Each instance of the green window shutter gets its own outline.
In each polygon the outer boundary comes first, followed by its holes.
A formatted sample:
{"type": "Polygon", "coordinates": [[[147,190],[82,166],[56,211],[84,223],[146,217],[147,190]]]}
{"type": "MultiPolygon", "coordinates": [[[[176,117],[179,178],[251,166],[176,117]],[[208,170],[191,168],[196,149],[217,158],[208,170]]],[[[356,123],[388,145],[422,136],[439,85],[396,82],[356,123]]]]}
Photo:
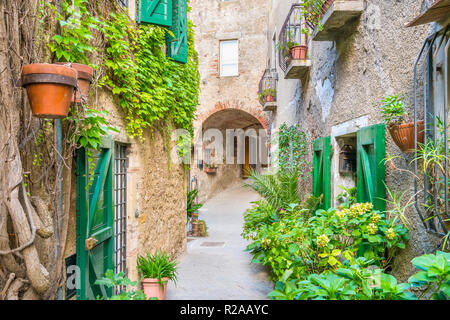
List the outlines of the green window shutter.
{"type": "Polygon", "coordinates": [[[176,61],[183,63],[187,63],[188,54],[187,39],[187,0],[173,0],[173,24],[170,30],[173,33],[174,37],[168,33],[166,38],[168,51],[168,56],[176,61]]]}
{"type": "Polygon", "coordinates": [[[85,149],[78,149],[77,154],[77,263],[80,269],[80,281],[81,287],[77,289],[77,300],[96,299],[98,296],[103,297],[112,296],[112,288],[107,288],[103,286],[95,285],[95,281],[104,276],[107,269],[113,269],[113,219],[114,215],[113,192],[113,142],[111,138],[104,138],[102,143],[101,150],[94,155],[94,161],[96,165],[93,183],[92,183],[88,191],[86,187],[89,182],[89,171],[88,160],[85,149]],[[92,247],[89,247],[88,243],[92,243],[92,247]]]}
{"type": "Polygon", "coordinates": [[[357,202],[371,202],[376,210],[385,211],[386,204],[384,200],[386,195],[385,184],[385,165],[383,160],[385,157],[385,124],[379,124],[360,129],[357,133],[357,202]]]}
{"type": "Polygon", "coordinates": [[[331,156],[332,150],[330,137],[325,137],[314,140],[313,144],[314,148],[314,156],[313,183],[313,192],[314,196],[318,197],[323,195],[322,203],[321,208],[326,210],[331,207],[331,156]]]}
{"type": "Polygon", "coordinates": [[[143,23],[159,25],[168,27],[172,27],[172,0],[140,0],[139,5],[139,10],[138,19],[137,19],[139,23],[143,23]]]}

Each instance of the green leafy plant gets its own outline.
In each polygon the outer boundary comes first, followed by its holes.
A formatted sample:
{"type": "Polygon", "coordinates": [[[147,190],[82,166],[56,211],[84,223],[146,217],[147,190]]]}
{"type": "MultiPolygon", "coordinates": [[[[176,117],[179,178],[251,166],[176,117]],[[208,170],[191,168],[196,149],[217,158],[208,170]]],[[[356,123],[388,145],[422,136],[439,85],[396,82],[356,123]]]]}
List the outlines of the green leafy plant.
{"type": "Polygon", "coordinates": [[[386,124],[389,126],[400,124],[404,121],[404,118],[407,114],[406,110],[405,112],[404,97],[399,94],[397,95],[392,95],[388,96],[381,101],[382,105],[382,116],[386,124]]]}
{"type": "Polygon", "coordinates": [[[280,171],[291,170],[297,170],[300,178],[304,180],[308,179],[310,173],[307,168],[311,167],[308,161],[309,149],[308,137],[306,133],[300,129],[299,125],[288,126],[285,122],[280,127],[278,132],[274,139],[275,139],[275,143],[278,143],[278,151],[275,156],[278,161],[280,171]]]}
{"type": "Polygon", "coordinates": [[[264,89],[262,92],[258,92],[259,99],[262,100],[266,100],[267,96],[271,96],[275,97],[276,95],[276,89],[274,88],[266,88],[268,89],[264,89]]]}
{"type": "MultiPolygon", "coordinates": [[[[109,268],[106,272],[104,277],[95,281],[95,284],[104,286],[108,288],[117,288],[119,287],[124,289],[117,295],[114,295],[107,300],[147,300],[145,295],[141,289],[137,289],[137,282],[134,282],[127,278],[123,272],[116,274],[111,270],[109,268]]],[[[97,299],[103,300],[106,297],[97,297],[97,299]]]]}
{"type": "Polygon", "coordinates": [[[61,13],[50,3],[47,4],[51,8],[59,23],[59,34],[53,36],[49,46],[50,50],[55,53],[57,60],[63,62],[82,63],[89,64],[89,60],[87,54],[94,52],[95,47],[89,44],[89,40],[93,39],[92,30],[98,30],[98,20],[90,14],[87,8],[88,0],[64,0],[60,2],[61,13]]]}
{"type": "Polygon", "coordinates": [[[409,282],[415,287],[423,288],[424,290],[420,297],[430,294],[432,299],[441,300],[446,300],[450,299],[450,253],[439,251],[434,254],[427,254],[414,258],[412,261],[413,266],[420,270],[422,270],[409,278],[409,282]]]}
{"type": "Polygon", "coordinates": [[[188,219],[192,218],[192,214],[198,212],[199,209],[203,207],[203,204],[199,203],[195,203],[195,200],[198,196],[198,190],[196,189],[194,189],[187,193],[187,215],[188,219]]]}
{"type": "Polygon", "coordinates": [[[163,286],[162,278],[168,278],[176,283],[177,277],[177,262],[171,259],[169,255],[164,252],[160,253],[157,251],[152,255],[148,253],[144,256],[138,256],[137,261],[137,268],[143,277],[144,278],[151,278],[158,279],[161,286],[163,286]]]}
{"type": "Polygon", "coordinates": [[[356,187],[348,188],[342,186],[338,186],[344,191],[337,195],[337,199],[340,204],[346,206],[350,206],[356,203],[357,201],[357,189],[356,187]]]}

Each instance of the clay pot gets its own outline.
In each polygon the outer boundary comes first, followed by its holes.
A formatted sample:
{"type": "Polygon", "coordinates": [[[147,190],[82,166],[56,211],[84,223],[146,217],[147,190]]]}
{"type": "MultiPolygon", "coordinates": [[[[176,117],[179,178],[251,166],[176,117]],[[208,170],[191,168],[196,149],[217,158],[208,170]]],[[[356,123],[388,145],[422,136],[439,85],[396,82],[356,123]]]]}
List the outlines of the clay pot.
{"type": "Polygon", "coordinates": [[[301,46],[296,46],[292,47],[291,52],[291,56],[293,60],[305,60],[307,59],[307,55],[308,47],[303,45],[301,46]]]}
{"type": "Polygon", "coordinates": [[[266,102],[273,102],[274,100],[274,96],[270,95],[267,95],[266,98],[266,102]]]}
{"type": "Polygon", "coordinates": [[[158,279],[154,278],[146,278],[142,280],[142,284],[144,293],[147,299],[155,297],[159,300],[165,300],[166,296],[167,286],[168,281],[171,280],[167,277],[165,277],[161,279],[163,283],[162,287],[158,279]]]}
{"type": "Polygon", "coordinates": [[[93,76],[93,68],[87,65],[83,64],[75,63],[57,62],[56,64],[64,65],[69,66],[77,70],[78,74],[77,82],[78,90],[76,90],[72,99],[72,102],[80,103],[82,101],[87,102],[89,94],[90,86],[92,82],[93,76]]]}
{"type": "Polygon", "coordinates": [[[32,110],[34,116],[44,118],[63,118],[68,116],[69,108],[77,83],[77,71],[70,67],[53,64],[30,64],[24,66],[22,72],[22,86],[26,88],[29,100],[32,110]]]}
{"type": "Polygon", "coordinates": [[[196,237],[199,235],[198,222],[199,221],[193,221],[191,222],[192,226],[192,234],[195,238],[196,237]]]}
{"type": "MultiPolygon", "coordinates": [[[[414,123],[405,123],[403,124],[390,126],[389,129],[392,138],[398,147],[404,152],[414,152],[414,137],[415,139],[414,130],[414,123]]],[[[417,129],[418,133],[417,142],[424,144],[424,123],[422,119],[417,122],[417,129]]]]}
{"type": "Polygon", "coordinates": [[[204,171],[204,172],[209,173],[216,173],[217,169],[218,168],[206,168],[205,166],[204,171]]]}

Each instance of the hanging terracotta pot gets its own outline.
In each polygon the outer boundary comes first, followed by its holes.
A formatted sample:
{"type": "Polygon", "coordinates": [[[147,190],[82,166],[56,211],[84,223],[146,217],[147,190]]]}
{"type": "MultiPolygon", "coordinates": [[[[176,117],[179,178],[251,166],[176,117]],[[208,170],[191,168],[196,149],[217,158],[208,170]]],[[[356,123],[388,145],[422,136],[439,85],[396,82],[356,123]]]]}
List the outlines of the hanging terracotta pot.
{"type": "Polygon", "coordinates": [[[266,102],[273,102],[274,100],[274,96],[270,95],[267,95],[266,98],[266,102]]]}
{"type": "Polygon", "coordinates": [[[77,83],[77,71],[72,68],[60,65],[52,64],[30,64],[24,66],[22,72],[22,86],[26,88],[33,115],[37,117],[48,118],[63,118],[68,116],[69,108],[77,83]]]}
{"type": "Polygon", "coordinates": [[[293,60],[305,60],[307,59],[307,55],[308,47],[304,45],[300,45],[302,46],[296,46],[292,47],[291,52],[291,56],[293,60]]]}
{"type": "Polygon", "coordinates": [[[93,76],[93,68],[87,65],[83,64],[75,63],[57,62],[56,64],[68,66],[73,68],[77,70],[78,74],[77,82],[78,88],[75,92],[73,97],[72,102],[80,103],[82,101],[87,102],[89,94],[90,86],[92,82],[93,76]]]}
{"type": "MultiPolygon", "coordinates": [[[[389,127],[389,131],[393,140],[400,149],[404,152],[414,152],[414,141],[415,137],[414,130],[414,123],[413,122],[409,123],[406,123],[398,125],[394,125],[389,127]]],[[[418,143],[424,143],[424,123],[422,119],[417,122],[417,129],[418,133],[417,140],[418,143]]]]}

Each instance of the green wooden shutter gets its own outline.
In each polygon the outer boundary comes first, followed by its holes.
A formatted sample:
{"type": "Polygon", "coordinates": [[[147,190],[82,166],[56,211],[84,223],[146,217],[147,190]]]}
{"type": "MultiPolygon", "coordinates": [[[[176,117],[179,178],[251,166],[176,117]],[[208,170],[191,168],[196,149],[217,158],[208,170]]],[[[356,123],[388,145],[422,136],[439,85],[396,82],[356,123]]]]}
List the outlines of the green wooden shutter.
{"type": "Polygon", "coordinates": [[[84,149],[78,150],[77,155],[77,264],[80,268],[81,284],[81,288],[77,288],[77,299],[83,300],[90,299],[95,299],[99,296],[105,297],[112,295],[112,289],[99,286],[94,284],[97,279],[103,277],[106,271],[113,268],[113,175],[113,141],[109,138],[104,138],[102,144],[100,152],[94,155],[94,159],[96,166],[93,182],[88,191],[86,187],[89,181],[89,173],[88,160],[84,149]],[[92,243],[92,248],[89,248],[89,243],[92,243]]]}
{"type": "Polygon", "coordinates": [[[331,156],[332,150],[331,145],[331,141],[330,137],[319,138],[313,141],[314,150],[314,163],[313,176],[313,192],[314,196],[318,197],[323,195],[322,203],[320,208],[327,210],[331,207],[331,156]]]}
{"type": "Polygon", "coordinates": [[[168,27],[172,27],[172,0],[140,0],[138,19],[138,23],[143,23],[159,25],[168,27]]]}
{"type": "Polygon", "coordinates": [[[376,210],[384,211],[386,204],[384,200],[386,195],[385,184],[385,165],[383,160],[385,157],[385,124],[379,124],[360,129],[357,133],[357,202],[371,202],[376,210]]]}
{"type": "Polygon", "coordinates": [[[173,33],[174,37],[168,33],[166,38],[168,51],[168,56],[178,62],[187,63],[188,54],[187,39],[187,4],[186,0],[173,0],[173,24],[170,30],[173,33]]]}

